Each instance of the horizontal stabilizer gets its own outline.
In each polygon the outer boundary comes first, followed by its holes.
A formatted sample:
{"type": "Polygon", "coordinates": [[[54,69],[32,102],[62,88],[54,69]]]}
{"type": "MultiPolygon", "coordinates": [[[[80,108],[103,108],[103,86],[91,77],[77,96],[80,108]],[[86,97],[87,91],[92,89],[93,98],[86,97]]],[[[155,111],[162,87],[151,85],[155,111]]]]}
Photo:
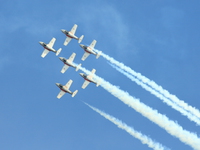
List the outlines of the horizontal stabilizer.
{"type": "Polygon", "coordinates": [[[82,64],[80,64],[76,67],[76,71],[78,71],[80,68],[82,64]]]}
{"type": "Polygon", "coordinates": [[[96,85],[98,87],[100,84],[98,81],[96,85]]]}
{"type": "Polygon", "coordinates": [[[96,59],[98,59],[102,53],[102,51],[101,51],[96,55],[96,59]]]}
{"type": "Polygon", "coordinates": [[[60,53],[62,49],[63,48],[59,48],[56,53],[56,55],[57,57],[60,53]]]}
{"type": "Polygon", "coordinates": [[[78,43],[81,43],[84,37],[84,35],[83,35],[79,38],[78,43]]]}
{"type": "Polygon", "coordinates": [[[77,90],[72,93],[72,97],[73,97],[77,94],[78,90],[77,90]]]}

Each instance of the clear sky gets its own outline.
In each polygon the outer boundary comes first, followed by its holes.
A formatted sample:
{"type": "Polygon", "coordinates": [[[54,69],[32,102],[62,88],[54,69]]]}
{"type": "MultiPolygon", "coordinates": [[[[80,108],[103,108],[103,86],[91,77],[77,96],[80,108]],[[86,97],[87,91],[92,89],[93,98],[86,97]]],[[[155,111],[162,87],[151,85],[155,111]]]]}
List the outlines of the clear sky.
{"type": "Polygon", "coordinates": [[[75,39],[66,46],[62,45],[66,37],[60,29],[70,30],[75,23],[78,25],[76,36],[86,35],[81,43],[89,45],[93,39],[97,40],[96,49],[100,50],[152,80],[182,100],[200,110],[200,78],[199,66],[200,62],[200,21],[199,17],[200,11],[200,2],[196,0],[191,1],[185,0],[170,0],[166,1],[154,0],[129,0],[123,1],[89,0],[85,1],[71,0],[54,0],[50,1],[42,0],[29,1],[25,0],[15,1],[2,1],[0,7],[0,70],[1,76],[0,81],[0,150],[7,150],[82,150],[149,150],[147,146],[92,110],[81,101],[83,101],[121,120],[130,126],[169,148],[173,150],[191,150],[192,148],[171,135],[151,121],[123,103],[100,86],[98,87],[91,83],[84,91],[81,87],[84,80],[78,74],[82,71],[75,72],[74,68],[70,68],[63,74],[59,73],[63,64],[54,53],[49,53],[44,59],[40,56],[44,49],[37,42],[42,41],[48,43],[53,36],[57,39],[54,45],[54,49],[63,48],[59,56],[67,58],[74,52],[76,53],[75,63],[80,63],[89,70],[96,69],[96,74],[128,93],[172,120],[179,123],[186,130],[196,133],[200,138],[200,127],[152,95],[110,66],[103,57],[96,59],[92,54],[83,62],[81,58],[84,52],[75,39]],[[65,94],[59,101],[56,97],[59,91],[55,83],[65,84],[70,78],[74,81],[71,87],[72,91],[79,89],[78,93],[73,99],[70,94],[65,94]]]}

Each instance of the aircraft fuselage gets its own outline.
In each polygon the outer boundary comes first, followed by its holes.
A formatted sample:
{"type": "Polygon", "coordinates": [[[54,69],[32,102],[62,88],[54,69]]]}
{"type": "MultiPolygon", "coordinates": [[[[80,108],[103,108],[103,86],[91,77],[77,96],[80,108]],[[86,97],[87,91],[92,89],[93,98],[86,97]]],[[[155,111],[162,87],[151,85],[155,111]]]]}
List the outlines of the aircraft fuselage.
{"type": "Polygon", "coordinates": [[[39,42],[41,46],[45,47],[43,48],[49,51],[55,52],[56,54],[57,51],[55,49],[48,47],[46,43],[42,42],[39,42]]]}
{"type": "Polygon", "coordinates": [[[62,57],[59,57],[60,60],[66,65],[76,68],[76,66],[74,65],[66,59],[62,57]]]}
{"type": "Polygon", "coordinates": [[[88,77],[88,76],[82,73],[80,73],[80,77],[81,76],[86,80],[90,82],[92,82],[96,84],[96,83],[93,79],[89,78],[88,77]]]}
{"type": "Polygon", "coordinates": [[[86,51],[88,53],[96,55],[98,54],[94,52],[93,49],[88,46],[86,46],[82,44],[80,44],[81,48],[83,48],[85,52],[86,51]]]}
{"type": "Polygon", "coordinates": [[[75,38],[74,39],[78,40],[80,39],[69,31],[62,29],[61,31],[67,36],[71,38],[75,38]]]}
{"type": "Polygon", "coordinates": [[[69,90],[63,85],[59,83],[56,83],[56,84],[60,89],[61,90],[65,92],[66,93],[70,93],[71,94],[73,93],[69,90]]]}

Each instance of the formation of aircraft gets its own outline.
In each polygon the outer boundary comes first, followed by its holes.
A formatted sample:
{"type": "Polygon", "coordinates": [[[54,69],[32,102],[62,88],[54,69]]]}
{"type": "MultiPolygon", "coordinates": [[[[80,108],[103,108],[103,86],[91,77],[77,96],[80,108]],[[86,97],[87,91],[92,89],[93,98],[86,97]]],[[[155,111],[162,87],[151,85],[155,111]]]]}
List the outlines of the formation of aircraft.
{"type": "Polygon", "coordinates": [[[68,58],[70,59],[67,59],[63,57],[59,57],[59,58],[64,64],[63,68],[61,69],[61,73],[65,73],[65,72],[70,66],[75,68],[76,70],[77,71],[78,71],[81,65],[82,64],[76,65],[75,64],[74,66],[73,61],[76,55],[76,53],[72,53],[72,55],[68,58]]]}
{"type": "Polygon", "coordinates": [[[94,52],[94,48],[96,44],[97,41],[95,40],[93,40],[91,44],[88,46],[81,44],[80,43],[81,48],[83,48],[85,52],[82,58],[83,62],[90,54],[96,55],[96,59],[98,59],[100,57],[101,53],[102,52],[98,53],[94,52]]]}
{"type": "Polygon", "coordinates": [[[68,93],[72,95],[73,98],[76,94],[77,94],[78,90],[76,90],[73,92],[72,93],[69,89],[73,81],[74,80],[70,80],[65,84],[67,85],[63,85],[59,83],[56,83],[56,84],[60,89],[61,90],[57,96],[58,100],[59,99],[66,93],[68,93]]]}
{"type": "Polygon", "coordinates": [[[84,78],[85,81],[84,82],[82,86],[83,89],[85,89],[91,81],[92,83],[96,84],[97,87],[101,84],[93,80],[93,77],[96,71],[95,69],[92,69],[91,73],[89,75],[83,74],[85,73],[80,73],[80,76],[84,78]]]}
{"type": "MultiPolygon", "coordinates": [[[[76,65],[78,64],[73,63],[74,59],[75,59],[76,53],[72,53],[70,57],[67,59],[63,57],[59,57],[59,58],[64,64],[64,65],[61,70],[61,73],[65,73],[68,68],[70,67],[74,67],[77,72],[80,69],[81,65],[81,64],[76,65]]],[[[40,45],[44,47],[44,50],[40,57],[44,58],[50,51],[55,52],[57,57],[60,53],[62,49],[63,48],[59,48],[58,50],[55,50],[53,47],[56,40],[56,38],[52,38],[50,42],[47,44],[43,42],[39,42],[40,45]]],[[[61,31],[67,36],[64,42],[65,47],[71,40],[71,39],[75,39],[79,41],[77,42],[80,43],[82,42],[84,35],[83,35],[79,38],[76,36],[75,35],[76,30],[78,26],[75,23],[74,25],[70,31],[69,31],[62,29],[61,31]]],[[[77,94],[78,90],[73,91],[75,92],[70,91],[70,87],[73,81],[73,80],[70,79],[65,85],[59,84],[61,83],[56,83],[56,84],[60,89],[60,91],[56,98],[60,99],[65,93],[68,93],[72,95],[73,98],[76,94],[77,94]]],[[[82,58],[83,62],[90,54],[96,55],[97,60],[100,56],[102,52],[97,53],[94,51],[94,47],[95,47],[97,41],[95,40],[93,40],[91,44],[88,46],[81,44],[80,44],[81,48],[83,48],[85,52],[82,58]]],[[[80,76],[84,78],[85,81],[84,82],[82,86],[83,89],[85,89],[88,85],[91,82],[95,84],[96,84],[97,87],[101,84],[97,82],[93,79],[93,77],[96,71],[95,69],[92,69],[91,73],[87,75],[83,73],[80,73],[80,76]]]]}
{"type": "Polygon", "coordinates": [[[51,51],[57,54],[56,55],[57,57],[60,53],[62,49],[63,48],[60,48],[56,51],[53,47],[56,40],[56,38],[52,38],[50,42],[47,44],[43,42],[39,42],[41,46],[42,45],[44,48],[44,50],[42,54],[41,55],[42,59],[43,58],[51,51]]]}
{"type": "Polygon", "coordinates": [[[77,30],[77,26],[75,23],[74,25],[70,31],[69,31],[62,29],[60,30],[67,36],[65,42],[64,40],[64,44],[65,46],[69,44],[68,43],[72,40],[70,39],[74,39],[78,40],[78,44],[79,42],[80,44],[83,39],[84,35],[82,35],[79,39],[76,35],[75,37],[76,28],[77,30]]]}

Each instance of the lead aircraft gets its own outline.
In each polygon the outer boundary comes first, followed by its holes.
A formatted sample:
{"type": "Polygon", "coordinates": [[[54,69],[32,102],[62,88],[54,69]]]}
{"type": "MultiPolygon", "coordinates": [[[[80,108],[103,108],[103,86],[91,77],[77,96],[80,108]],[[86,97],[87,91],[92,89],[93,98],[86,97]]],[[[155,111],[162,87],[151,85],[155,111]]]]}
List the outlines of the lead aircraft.
{"type": "Polygon", "coordinates": [[[72,55],[67,59],[63,57],[59,57],[59,58],[64,64],[63,68],[61,69],[61,73],[64,73],[70,66],[76,68],[76,71],[78,71],[81,65],[82,64],[76,65],[75,64],[74,66],[73,61],[76,55],[76,53],[72,53],[72,55]]]}
{"type": "Polygon", "coordinates": [[[89,75],[83,74],[85,73],[80,73],[80,76],[84,78],[85,81],[84,82],[82,86],[83,89],[85,89],[91,81],[92,83],[96,84],[97,87],[101,84],[93,80],[93,77],[96,71],[95,69],[92,69],[91,73],[89,75]]]}
{"type": "Polygon", "coordinates": [[[67,85],[63,85],[59,83],[56,83],[56,84],[60,89],[61,90],[57,96],[58,100],[59,99],[66,93],[68,93],[72,95],[73,98],[76,94],[77,94],[78,90],[76,90],[73,92],[72,93],[69,89],[73,81],[71,80],[70,80],[65,84],[67,85]]]}
{"type": "Polygon", "coordinates": [[[83,62],[90,54],[96,55],[96,59],[98,59],[100,56],[102,52],[101,51],[98,53],[95,52],[94,49],[95,46],[97,41],[95,40],[93,40],[91,44],[88,46],[81,44],[80,43],[81,48],[83,48],[85,52],[83,56],[82,57],[83,62]]]}
{"type": "Polygon", "coordinates": [[[58,56],[62,49],[63,48],[59,48],[58,50],[55,50],[53,47],[56,40],[56,38],[52,38],[50,42],[47,44],[43,42],[39,42],[42,47],[43,45],[44,49],[44,50],[42,54],[41,55],[42,59],[43,58],[49,53],[49,51],[55,52],[53,53],[56,53],[56,56],[58,56]]]}
{"type": "Polygon", "coordinates": [[[76,35],[75,37],[76,28],[77,30],[77,26],[75,23],[74,25],[70,31],[69,31],[62,29],[60,30],[67,36],[65,42],[64,40],[64,44],[65,46],[69,44],[68,43],[72,40],[70,39],[74,39],[78,40],[78,44],[79,42],[80,44],[83,39],[84,35],[82,35],[79,39],[76,35]]]}

